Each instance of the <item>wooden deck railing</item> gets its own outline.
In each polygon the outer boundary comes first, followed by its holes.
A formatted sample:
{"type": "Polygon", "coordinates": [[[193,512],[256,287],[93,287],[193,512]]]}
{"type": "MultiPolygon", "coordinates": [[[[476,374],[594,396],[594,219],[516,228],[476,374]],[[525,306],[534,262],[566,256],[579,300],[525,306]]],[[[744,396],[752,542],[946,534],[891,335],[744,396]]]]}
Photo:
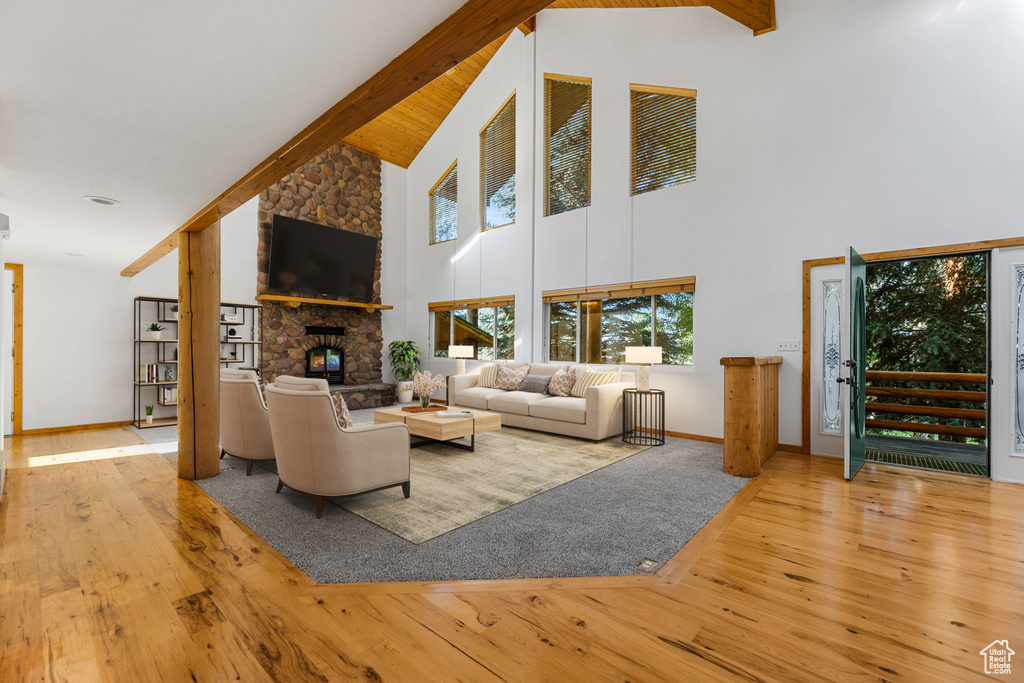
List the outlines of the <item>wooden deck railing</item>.
{"type": "MultiPolygon", "coordinates": [[[[926,384],[933,387],[938,384],[967,385],[985,385],[987,381],[984,373],[949,373],[870,371],[866,373],[869,384],[865,390],[865,396],[935,402],[951,402],[985,405],[987,392],[974,390],[881,386],[872,386],[873,382],[926,384]]],[[[884,413],[902,415],[932,417],[939,419],[986,422],[986,411],[982,408],[944,407],[928,403],[916,404],[877,402],[869,400],[865,405],[866,414],[884,413]]],[[[866,422],[866,427],[881,429],[985,439],[985,427],[916,422],[908,420],[897,420],[868,418],[866,422]]]]}

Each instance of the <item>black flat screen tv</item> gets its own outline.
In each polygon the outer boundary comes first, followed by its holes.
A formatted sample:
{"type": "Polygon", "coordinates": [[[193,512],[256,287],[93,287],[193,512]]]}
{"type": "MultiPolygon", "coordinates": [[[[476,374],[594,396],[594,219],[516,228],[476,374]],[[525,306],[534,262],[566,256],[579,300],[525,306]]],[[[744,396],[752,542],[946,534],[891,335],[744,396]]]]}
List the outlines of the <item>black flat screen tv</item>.
{"type": "Polygon", "coordinates": [[[377,238],[275,214],[273,218],[269,267],[269,288],[293,293],[336,296],[369,302],[373,297],[373,288],[378,242],[377,238]]]}

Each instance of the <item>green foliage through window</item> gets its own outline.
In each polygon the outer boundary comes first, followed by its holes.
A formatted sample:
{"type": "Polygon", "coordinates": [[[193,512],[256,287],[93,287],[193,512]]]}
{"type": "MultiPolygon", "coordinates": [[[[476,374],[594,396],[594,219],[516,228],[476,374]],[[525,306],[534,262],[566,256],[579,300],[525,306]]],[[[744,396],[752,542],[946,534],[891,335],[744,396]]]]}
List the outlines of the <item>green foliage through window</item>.
{"type": "Polygon", "coordinates": [[[677,292],[650,296],[624,297],[585,301],[555,302],[549,304],[549,361],[554,362],[569,362],[618,364],[624,362],[626,346],[662,346],[663,364],[686,365],[693,363],[693,304],[694,296],[692,292],[677,292]]]}
{"type": "Polygon", "coordinates": [[[448,357],[449,345],[468,345],[474,348],[473,359],[486,361],[493,360],[512,360],[514,356],[515,324],[514,306],[500,306],[498,307],[468,308],[451,311],[435,311],[434,316],[434,357],[448,357]]]}

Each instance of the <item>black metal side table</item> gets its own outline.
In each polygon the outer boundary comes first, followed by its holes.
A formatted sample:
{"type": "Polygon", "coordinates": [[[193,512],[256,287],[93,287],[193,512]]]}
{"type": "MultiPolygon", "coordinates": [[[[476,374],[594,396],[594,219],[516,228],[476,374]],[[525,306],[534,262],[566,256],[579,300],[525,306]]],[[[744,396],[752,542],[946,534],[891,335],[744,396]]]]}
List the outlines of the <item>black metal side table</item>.
{"type": "Polygon", "coordinates": [[[624,442],[637,445],[659,446],[665,444],[665,422],[664,391],[655,389],[644,390],[628,388],[623,390],[622,413],[622,423],[623,427],[622,438],[624,442]]]}

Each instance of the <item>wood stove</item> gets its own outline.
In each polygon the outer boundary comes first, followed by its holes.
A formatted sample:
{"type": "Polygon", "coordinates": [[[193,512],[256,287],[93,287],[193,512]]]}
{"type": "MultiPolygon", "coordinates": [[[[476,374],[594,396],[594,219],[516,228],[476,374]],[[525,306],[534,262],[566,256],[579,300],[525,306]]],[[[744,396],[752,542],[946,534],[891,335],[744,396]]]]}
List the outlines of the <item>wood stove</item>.
{"type": "Polygon", "coordinates": [[[306,351],[306,366],[305,377],[326,379],[330,383],[343,383],[344,355],[342,349],[324,345],[306,351]]]}

